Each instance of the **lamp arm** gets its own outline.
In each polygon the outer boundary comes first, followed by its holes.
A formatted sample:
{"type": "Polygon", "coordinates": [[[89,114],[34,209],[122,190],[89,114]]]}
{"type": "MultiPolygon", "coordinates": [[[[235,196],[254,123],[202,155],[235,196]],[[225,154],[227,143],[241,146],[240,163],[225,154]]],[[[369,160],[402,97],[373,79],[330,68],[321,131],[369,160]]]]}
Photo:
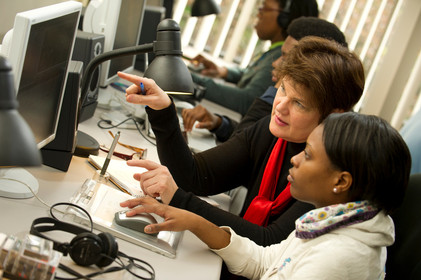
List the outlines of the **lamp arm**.
{"type": "Polygon", "coordinates": [[[110,51],[99,55],[92,59],[88,64],[83,75],[81,83],[81,98],[79,104],[79,116],[81,112],[80,108],[86,99],[89,86],[89,83],[92,77],[94,70],[102,63],[108,60],[118,57],[152,52],[154,48],[154,43],[147,43],[149,44],[144,44],[131,47],[123,48],[110,51]]]}

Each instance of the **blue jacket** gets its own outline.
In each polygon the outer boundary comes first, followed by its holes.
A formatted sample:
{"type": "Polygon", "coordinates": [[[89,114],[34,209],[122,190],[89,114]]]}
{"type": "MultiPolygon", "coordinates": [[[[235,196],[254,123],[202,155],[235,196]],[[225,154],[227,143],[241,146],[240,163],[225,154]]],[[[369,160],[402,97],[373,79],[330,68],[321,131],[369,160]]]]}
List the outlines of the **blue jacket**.
{"type": "Polygon", "coordinates": [[[412,160],[411,174],[417,173],[421,173],[421,116],[421,109],[416,113],[407,121],[403,127],[400,132],[407,145],[409,149],[411,154],[412,160]]]}

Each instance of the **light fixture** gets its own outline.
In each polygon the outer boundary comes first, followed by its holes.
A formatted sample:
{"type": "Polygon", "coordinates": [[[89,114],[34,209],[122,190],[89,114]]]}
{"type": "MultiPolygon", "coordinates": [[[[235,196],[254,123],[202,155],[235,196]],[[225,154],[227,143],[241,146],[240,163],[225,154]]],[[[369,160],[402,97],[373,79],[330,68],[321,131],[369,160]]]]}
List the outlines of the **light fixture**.
{"type": "Polygon", "coordinates": [[[218,4],[213,0],[196,0],[193,4],[191,10],[191,16],[195,17],[199,17],[214,14],[219,14],[220,12],[220,8],[218,4]]]}
{"type": "Polygon", "coordinates": [[[157,40],[152,43],[145,44],[124,48],[118,49],[101,54],[92,59],[87,66],[84,74],[82,78],[82,87],[81,100],[82,104],[87,95],[90,80],[96,67],[105,61],[118,57],[145,53],[154,52],[155,58],[144,73],[144,77],[153,79],[157,84],[161,88],[168,94],[187,95],[193,95],[194,91],[193,83],[191,75],[186,65],[182,60],[181,37],[179,25],[173,19],[166,19],[161,21],[157,28],[157,40]]]}
{"type": "MultiPolygon", "coordinates": [[[[4,56],[0,56],[0,149],[0,196],[15,198],[23,198],[32,197],[33,195],[28,188],[23,182],[19,182],[12,178],[23,178],[22,174],[29,173],[21,168],[15,168],[15,166],[38,166],[42,163],[40,151],[37,147],[34,136],[30,128],[21,115],[17,112],[18,102],[17,102],[11,65],[4,56]]],[[[38,182],[35,182],[32,189],[36,194],[38,187],[38,182]]]]}
{"type": "MultiPolygon", "coordinates": [[[[153,79],[160,88],[170,95],[176,95],[178,99],[187,100],[182,96],[189,96],[193,99],[194,89],[191,74],[182,59],[181,38],[180,28],[176,21],[169,19],[164,19],[157,27],[157,39],[152,43],[144,44],[136,46],[118,49],[103,53],[97,56],[90,61],[87,66],[81,82],[82,85],[80,107],[87,95],[90,80],[96,68],[102,63],[108,60],[118,57],[145,53],[154,52],[155,56],[154,60],[150,63],[148,68],[145,70],[144,77],[153,79]]],[[[91,137],[85,133],[81,134],[78,132],[77,143],[90,143],[90,146],[81,147],[77,147],[79,154],[81,149],[88,151],[92,151],[92,147],[99,147],[99,144],[91,137]]],[[[79,116],[81,110],[79,106],[79,116]]]]}
{"type": "Polygon", "coordinates": [[[182,59],[181,41],[180,34],[180,29],[177,23],[171,19],[165,19],[157,26],[157,39],[154,43],[153,50],[155,58],[145,71],[144,76],[153,79],[167,94],[190,95],[194,93],[193,81],[189,71],[182,59]]]}

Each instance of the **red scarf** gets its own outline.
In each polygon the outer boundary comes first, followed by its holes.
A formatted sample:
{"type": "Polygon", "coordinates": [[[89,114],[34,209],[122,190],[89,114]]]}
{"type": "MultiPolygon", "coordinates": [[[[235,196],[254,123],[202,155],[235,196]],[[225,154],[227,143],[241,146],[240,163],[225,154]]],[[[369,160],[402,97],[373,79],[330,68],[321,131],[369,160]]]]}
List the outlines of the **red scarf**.
{"type": "Polygon", "coordinates": [[[266,166],[263,176],[258,195],[252,201],[243,218],[255,224],[263,226],[267,226],[270,216],[279,214],[291,199],[290,188],[290,183],[288,183],[285,189],[280,193],[276,199],[274,199],[275,192],[287,145],[287,141],[279,138],[272,151],[266,166]]]}

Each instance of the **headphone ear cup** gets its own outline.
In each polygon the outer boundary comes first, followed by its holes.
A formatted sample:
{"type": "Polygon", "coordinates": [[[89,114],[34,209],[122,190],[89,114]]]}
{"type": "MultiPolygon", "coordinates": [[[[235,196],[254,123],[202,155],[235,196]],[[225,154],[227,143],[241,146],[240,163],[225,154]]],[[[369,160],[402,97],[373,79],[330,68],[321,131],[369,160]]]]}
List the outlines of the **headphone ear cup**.
{"type": "Polygon", "coordinates": [[[282,11],[278,14],[277,21],[278,25],[286,31],[287,28],[289,23],[289,13],[286,13],[282,11]]]}
{"type": "Polygon", "coordinates": [[[70,243],[69,254],[73,261],[77,264],[83,266],[89,266],[97,263],[101,259],[101,255],[103,250],[102,241],[98,236],[90,232],[87,232],[76,235],[78,236],[74,237],[70,243]]]}
{"type": "Polygon", "coordinates": [[[102,258],[95,264],[99,267],[104,267],[110,265],[114,260],[117,256],[118,252],[118,245],[115,239],[110,233],[104,232],[97,235],[102,241],[103,250],[102,253],[106,256],[102,256],[102,258]]]}

